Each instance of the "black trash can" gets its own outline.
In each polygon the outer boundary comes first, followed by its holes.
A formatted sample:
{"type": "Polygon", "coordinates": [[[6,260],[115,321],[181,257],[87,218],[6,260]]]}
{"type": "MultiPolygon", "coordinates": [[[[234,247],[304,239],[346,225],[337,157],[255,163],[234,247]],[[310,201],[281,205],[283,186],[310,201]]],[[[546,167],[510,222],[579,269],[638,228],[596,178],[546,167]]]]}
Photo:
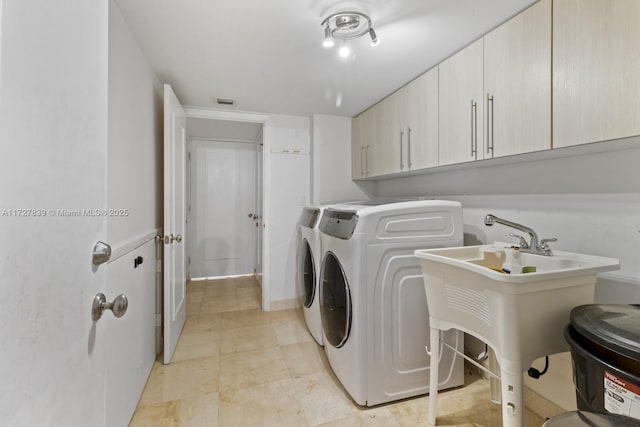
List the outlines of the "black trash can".
{"type": "Polygon", "coordinates": [[[545,422],[542,427],[629,427],[640,427],[640,420],[620,415],[595,413],[582,411],[571,411],[553,417],[545,422]]]}
{"type": "Polygon", "coordinates": [[[570,316],[570,323],[565,330],[565,337],[571,349],[574,382],[576,389],[577,406],[578,410],[626,415],[640,420],[640,307],[631,305],[583,305],[573,309],[570,316]]]}

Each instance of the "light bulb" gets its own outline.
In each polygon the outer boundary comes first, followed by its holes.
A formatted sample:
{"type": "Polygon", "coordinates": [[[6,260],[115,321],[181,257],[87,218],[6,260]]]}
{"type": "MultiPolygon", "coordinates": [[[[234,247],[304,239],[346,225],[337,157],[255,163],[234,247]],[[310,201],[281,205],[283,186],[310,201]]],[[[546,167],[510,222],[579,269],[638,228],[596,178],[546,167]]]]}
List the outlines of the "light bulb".
{"type": "Polygon", "coordinates": [[[347,47],[345,43],[339,50],[339,56],[343,58],[347,58],[350,54],[350,50],[348,46],[347,47]]]}
{"type": "Polygon", "coordinates": [[[370,28],[369,33],[371,40],[370,45],[373,47],[377,46],[380,42],[380,40],[377,35],[374,29],[372,28],[370,28]]]}
{"type": "Polygon", "coordinates": [[[334,46],[335,44],[331,34],[331,31],[329,26],[328,23],[325,27],[325,37],[323,42],[323,46],[326,48],[330,48],[334,46]]]}

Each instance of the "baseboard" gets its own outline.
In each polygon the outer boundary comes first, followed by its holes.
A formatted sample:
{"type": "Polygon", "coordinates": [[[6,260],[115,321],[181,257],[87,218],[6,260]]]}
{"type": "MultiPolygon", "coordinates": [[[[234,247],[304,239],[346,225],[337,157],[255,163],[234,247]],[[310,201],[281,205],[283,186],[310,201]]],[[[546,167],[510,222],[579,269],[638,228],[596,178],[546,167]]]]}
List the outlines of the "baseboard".
{"type": "Polygon", "coordinates": [[[271,311],[294,309],[301,307],[300,301],[297,297],[293,299],[281,300],[275,301],[271,301],[270,307],[271,311]]]}
{"type": "Polygon", "coordinates": [[[553,417],[554,416],[567,411],[529,388],[525,386],[524,389],[524,398],[526,407],[544,419],[553,417]]]}
{"type": "MultiPolygon", "coordinates": [[[[556,415],[566,412],[567,410],[550,401],[533,390],[526,386],[524,386],[524,402],[526,407],[530,410],[544,419],[550,418],[556,415]]],[[[489,375],[477,367],[465,361],[465,369],[470,371],[482,378],[489,380],[489,375]]]]}

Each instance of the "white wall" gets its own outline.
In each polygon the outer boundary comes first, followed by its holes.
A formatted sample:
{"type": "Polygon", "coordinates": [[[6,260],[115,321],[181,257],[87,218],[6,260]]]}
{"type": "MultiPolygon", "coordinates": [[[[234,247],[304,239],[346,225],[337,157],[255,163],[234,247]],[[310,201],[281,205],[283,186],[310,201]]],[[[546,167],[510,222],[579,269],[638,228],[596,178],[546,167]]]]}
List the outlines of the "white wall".
{"type": "Polygon", "coordinates": [[[312,204],[321,204],[335,201],[364,200],[368,199],[367,195],[351,180],[351,118],[336,116],[315,114],[312,119],[312,204]]]}
{"type": "Polygon", "coordinates": [[[302,207],[310,202],[310,119],[306,117],[272,115],[266,130],[265,140],[269,141],[267,157],[268,179],[266,191],[269,199],[268,215],[265,220],[268,229],[269,271],[270,300],[272,304],[271,309],[294,307],[296,303],[295,268],[297,237],[297,223],[302,207]]]}
{"type": "Polygon", "coordinates": [[[109,301],[122,292],[129,298],[129,307],[124,318],[114,319],[108,312],[100,322],[111,329],[105,372],[107,376],[106,385],[107,424],[126,425],[130,420],[154,362],[156,354],[156,302],[161,291],[156,285],[155,243],[152,241],[133,251],[132,242],[139,244],[140,236],[153,237],[156,229],[162,227],[163,113],[162,86],[136,42],[114,1],[110,0],[109,4],[108,129],[107,206],[111,209],[127,209],[128,216],[108,216],[107,221],[108,234],[105,240],[112,245],[115,253],[129,252],[121,258],[105,265],[107,282],[102,291],[109,301]],[[132,260],[142,255],[145,263],[135,268],[132,260]]]}
{"type": "Polygon", "coordinates": [[[379,196],[422,195],[460,200],[463,205],[466,243],[486,242],[496,239],[504,240],[511,230],[501,226],[485,227],[482,220],[485,214],[490,213],[533,227],[541,237],[557,237],[559,241],[550,245],[557,249],[620,258],[622,268],[614,274],[626,280],[640,280],[640,186],[640,168],[636,167],[640,160],[640,148],[579,155],[570,157],[482,167],[470,166],[462,170],[405,178],[378,181],[377,192],[379,196]]]}
{"type": "MultiPolygon", "coordinates": [[[[596,302],[611,303],[640,303],[640,152],[640,148],[616,150],[624,145],[606,143],[607,152],[575,155],[570,157],[487,166],[485,162],[452,171],[404,178],[380,180],[375,189],[379,196],[423,195],[461,201],[463,207],[464,219],[465,244],[481,244],[496,240],[511,241],[507,234],[512,230],[502,226],[485,227],[483,217],[489,213],[532,227],[541,238],[558,237],[558,242],[550,244],[554,249],[620,258],[621,270],[600,276],[596,289],[596,302]]],[[[528,386],[564,409],[575,408],[574,388],[572,383],[570,359],[565,353],[551,358],[549,373],[538,380],[525,379],[528,386]]]]}
{"type": "Polygon", "coordinates": [[[162,209],[163,101],[162,87],[154,72],[130,31],[115,3],[110,0],[109,35],[109,128],[108,207],[114,209],[128,209],[129,214],[125,217],[108,217],[108,233],[109,243],[116,246],[149,231],[162,226],[162,209]]]}
{"type": "Polygon", "coordinates": [[[104,425],[104,326],[91,321],[90,309],[93,296],[104,287],[104,269],[91,270],[91,254],[94,243],[105,238],[106,218],[98,216],[63,217],[57,215],[56,209],[97,209],[106,207],[108,12],[107,1],[78,2],[22,0],[3,2],[1,31],[0,112],[0,209],[44,209],[46,216],[18,217],[0,214],[0,277],[0,334],[3,348],[0,352],[0,377],[3,381],[0,396],[0,424],[10,426],[71,426],[104,425]]]}

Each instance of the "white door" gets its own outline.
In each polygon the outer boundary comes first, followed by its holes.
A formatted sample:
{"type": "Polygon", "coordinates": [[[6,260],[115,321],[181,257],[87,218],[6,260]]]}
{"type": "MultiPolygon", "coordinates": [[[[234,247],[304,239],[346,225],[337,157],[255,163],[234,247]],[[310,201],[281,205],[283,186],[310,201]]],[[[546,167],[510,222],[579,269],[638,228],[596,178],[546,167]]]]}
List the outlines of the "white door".
{"type": "Polygon", "coordinates": [[[191,141],[191,193],[192,197],[191,201],[190,276],[194,278],[201,277],[213,277],[244,274],[254,274],[256,255],[256,222],[259,222],[259,213],[256,207],[256,154],[255,143],[212,141],[191,141]]]}
{"type": "Polygon", "coordinates": [[[263,192],[263,144],[259,141],[256,145],[256,168],[255,166],[256,174],[255,203],[256,211],[258,215],[257,219],[254,218],[256,227],[255,230],[256,248],[255,271],[257,275],[262,275],[262,250],[263,210],[262,206],[263,192]]]}
{"type": "Polygon", "coordinates": [[[170,363],[186,318],[186,295],[185,283],[186,279],[185,254],[186,184],[186,119],[185,112],[170,86],[165,84],[164,89],[164,239],[164,364],[170,363]]]}
{"type": "Polygon", "coordinates": [[[118,294],[125,294],[128,300],[127,312],[120,318],[116,318],[109,312],[104,313],[99,322],[105,327],[106,349],[105,405],[107,409],[105,414],[106,426],[126,426],[131,419],[144,388],[156,356],[155,331],[155,308],[156,242],[152,239],[140,247],[105,265],[107,280],[104,292],[108,301],[113,301],[118,294]]]}

